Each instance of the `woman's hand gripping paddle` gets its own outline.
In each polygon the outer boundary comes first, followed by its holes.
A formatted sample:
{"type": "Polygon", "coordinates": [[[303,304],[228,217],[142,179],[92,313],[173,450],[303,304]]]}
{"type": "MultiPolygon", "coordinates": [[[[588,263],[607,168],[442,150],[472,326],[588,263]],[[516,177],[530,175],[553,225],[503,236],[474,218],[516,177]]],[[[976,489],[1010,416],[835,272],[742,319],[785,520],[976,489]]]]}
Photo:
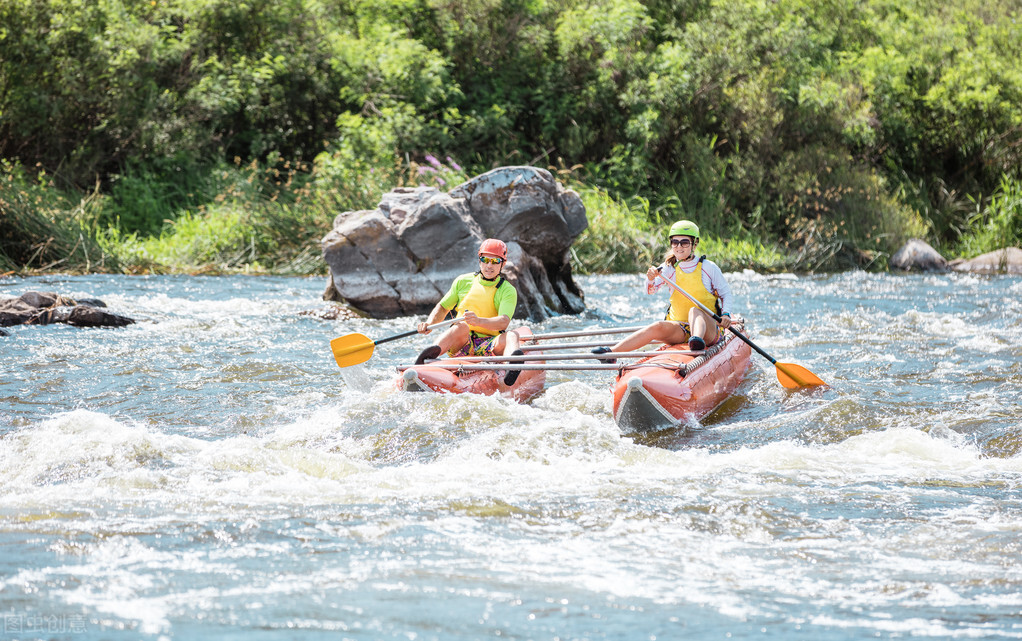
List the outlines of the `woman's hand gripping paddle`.
{"type": "MultiPolygon", "coordinates": [[[[729,326],[728,329],[736,336],[746,343],[758,353],[768,359],[775,367],[778,380],[783,386],[789,389],[795,389],[812,386],[825,385],[827,384],[806,368],[792,363],[782,363],[778,362],[739,331],[729,326]]],[[[721,318],[674,282],[661,275],[661,279],[712,317],[719,323],[721,318]]]]}
{"type": "MultiPolygon", "coordinates": [[[[361,333],[354,333],[333,339],[330,343],[332,351],[338,366],[342,368],[363,363],[372,357],[375,345],[419,334],[418,330],[413,330],[374,341],[361,333]]],[[[460,317],[427,326],[430,330],[442,328],[456,323],[464,319],[460,317]]]]}

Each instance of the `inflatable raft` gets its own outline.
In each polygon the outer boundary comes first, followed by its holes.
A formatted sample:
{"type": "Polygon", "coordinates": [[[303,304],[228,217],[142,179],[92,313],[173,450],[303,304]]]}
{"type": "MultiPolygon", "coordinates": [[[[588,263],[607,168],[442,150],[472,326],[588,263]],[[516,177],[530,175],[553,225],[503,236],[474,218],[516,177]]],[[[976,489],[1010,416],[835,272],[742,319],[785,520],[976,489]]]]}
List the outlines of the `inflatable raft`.
{"type": "MultiPolygon", "coordinates": [[[[526,403],[541,392],[545,386],[546,372],[541,366],[541,362],[531,361],[528,366],[532,369],[523,369],[514,385],[508,387],[502,382],[509,365],[480,365],[473,358],[444,358],[425,364],[398,368],[400,373],[396,383],[398,388],[407,391],[428,391],[452,393],[470,393],[488,395],[501,394],[522,403],[526,403]],[[459,369],[460,364],[473,369],[459,369]]],[[[525,343],[532,335],[528,328],[518,328],[518,332],[522,339],[522,349],[527,355],[531,352],[525,343]]]]}
{"type": "MultiPolygon", "coordinates": [[[[625,433],[648,432],[671,428],[691,419],[700,419],[711,412],[735,392],[747,372],[751,358],[751,347],[728,331],[722,339],[702,353],[686,354],[656,354],[662,351],[688,350],[687,344],[666,345],[649,357],[623,367],[617,377],[614,388],[613,414],[617,423],[625,433]]],[[[740,320],[733,325],[740,331],[744,328],[740,320]]]]}

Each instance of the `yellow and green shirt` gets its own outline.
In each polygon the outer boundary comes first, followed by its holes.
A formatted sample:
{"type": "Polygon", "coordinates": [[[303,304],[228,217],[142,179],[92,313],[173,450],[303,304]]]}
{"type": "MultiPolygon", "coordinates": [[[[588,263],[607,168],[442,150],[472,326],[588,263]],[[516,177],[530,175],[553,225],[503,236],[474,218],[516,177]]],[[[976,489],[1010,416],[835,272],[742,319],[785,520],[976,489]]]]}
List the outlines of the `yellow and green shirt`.
{"type": "MultiPolygon", "coordinates": [[[[467,311],[472,311],[481,318],[491,318],[503,315],[513,318],[517,303],[517,290],[501,276],[491,281],[484,279],[480,273],[466,273],[456,278],[439,304],[446,309],[456,309],[457,315],[461,316],[467,311]]],[[[470,330],[477,334],[486,335],[495,335],[500,332],[470,325],[470,330]]]]}

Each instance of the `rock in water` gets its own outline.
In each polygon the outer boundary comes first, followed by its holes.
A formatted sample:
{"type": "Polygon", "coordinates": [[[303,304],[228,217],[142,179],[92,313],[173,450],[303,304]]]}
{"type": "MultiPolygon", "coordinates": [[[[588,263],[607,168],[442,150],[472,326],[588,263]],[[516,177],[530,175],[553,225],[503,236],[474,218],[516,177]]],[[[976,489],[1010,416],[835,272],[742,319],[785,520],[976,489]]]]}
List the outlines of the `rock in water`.
{"type": "Polygon", "coordinates": [[[930,245],[919,239],[909,239],[892,257],[890,262],[891,266],[901,270],[910,271],[945,271],[949,268],[947,261],[930,245]]]}
{"type": "Polygon", "coordinates": [[[372,317],[387,318],[428,313],[459,274],[478,271],[476,252],[482,240],[491,236],[508,244],[509,256],[502,274],[519,290],[516,318],[538,321],[560,313],[577,314],[585,309],[582,291],[571,276],[570,245],[588,226],[585,209],[578,194],[561,186],[547,170],[533,167],[502,167],[483,174],[445,193],[432,187],[400,188],[384,194],[377,209],[346,212],[336,216],[332,230],[322,240],[323,255],[330,272],[324,300],[344,301],[372,317]]]}
{"type": "Polygon", "coordinates": [[[102,301],[95,299],[82,299],[78,301],[50,292],[29,291],[16,298],[11,298],[0,301],[0,326],[10,326],[24,324],[44,325],[54,323],[64,323],[81,327],[120,327],[133,324],[134,320],[130,318],[103,311],[106,306],[102,301]]]}

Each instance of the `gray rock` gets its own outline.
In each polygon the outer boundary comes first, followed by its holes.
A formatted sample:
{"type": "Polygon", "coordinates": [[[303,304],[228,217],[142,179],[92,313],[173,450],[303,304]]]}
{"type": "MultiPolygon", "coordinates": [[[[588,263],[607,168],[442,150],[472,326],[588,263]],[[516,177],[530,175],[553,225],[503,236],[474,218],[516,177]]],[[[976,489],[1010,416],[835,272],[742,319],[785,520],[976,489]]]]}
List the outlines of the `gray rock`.
{"type": "Polygon", "coordinates": [[[1009,247],[986,253],[969,260],[959,261],[954,261],[951,266],[955,271],[977,273],[995,273],[1022,274],[1022,249],[1015,247],[1009,247]]]}
{"type": "Polygon", "coordinates": [[[507,243],[510,253],[502,274],[518,289],[519,302],[515,318],[537,320],[564,313],[577,314],[585,309],[583,294],[572,277],[569,252],[573,241],[589,226],[580,196],[559,184],[548,171],[533,167],[503,167],[482,174],[445,193],[432,187],[398,188],[383,195],[377,210],[345,212],[335,218],[332,230],[322,239],[322,251],[330,273],[323,299],[345,302],[371,317],[385,318],[428,313],[459,274],[478,271],[477,249],[484,238],[497,238],[507,243]]]}
{"type": "Polygon", "coordinates": [[[84,299],[78,301],[49,292],[28,291],[17,298],[0,300],[0,326],[9,326],[25,324],[40,325],[55,323],[64,323],[81,327],[120,327],[135,323],[133,319],[103,311],[106,305],[98,299],[84,299]]]}
{"type": "Polygon", "coordinates": [[[13,326],[27,323],[38,309],[19,298],[0,300],[0,326],[13,326]]]}
{"type": "Polygon", "coordinates": [[[949,268],[947,261],[930,245],[919,239],[909,239],[892,257],[890,262],[891,266],[904,271],[924,271],[928,272],[939,271],[945,271],[949,268]]]}
{"type": "Polygon", "coordinates": [[[97,307],[86,305],[78,305],[70,309],[66,322],[71,325],[78,327],[121,327],[132,324],[136,321],[129,318],[107,312],[97,307]]]}

